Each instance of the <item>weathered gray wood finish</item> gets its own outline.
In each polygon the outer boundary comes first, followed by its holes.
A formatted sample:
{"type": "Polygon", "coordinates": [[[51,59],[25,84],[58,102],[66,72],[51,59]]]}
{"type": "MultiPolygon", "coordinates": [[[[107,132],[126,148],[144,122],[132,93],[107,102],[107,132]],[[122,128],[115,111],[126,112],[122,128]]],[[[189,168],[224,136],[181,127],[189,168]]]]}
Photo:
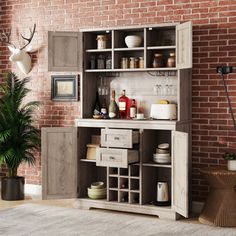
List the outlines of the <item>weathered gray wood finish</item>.
{"type": "Polygon", "coordinates": [[[60,128],[42,128],[42,193],[43,199],[71,198],[77,197],[77,157],[77,128],[66,128],[62,127],[60,128]]]}
{"type": "Polygon", "coordinates": [[[51,71],[81,71],[82,69],[82,34],[78,32],[59,32],[49,31],[48,34],[48,70],[51,71]]]}

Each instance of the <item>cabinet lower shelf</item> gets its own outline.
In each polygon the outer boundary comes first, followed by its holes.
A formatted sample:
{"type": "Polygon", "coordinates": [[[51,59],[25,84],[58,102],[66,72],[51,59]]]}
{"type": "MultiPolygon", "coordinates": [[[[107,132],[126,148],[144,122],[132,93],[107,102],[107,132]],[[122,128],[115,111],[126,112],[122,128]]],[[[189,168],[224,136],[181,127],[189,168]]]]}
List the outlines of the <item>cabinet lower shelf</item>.
{"type": "Polygon", "coordinates": [[[111,210],[127,212],[143,214],[151,215],[155,215],[162,219],[170,219],[175,220],[178,218],[178,214],[169,206],[164,206],[160,207],[151,205],[130,204],[126,203],[120,203],[112,201],[102,200],[94,200],[86,198],[78,198],[80,199],[76,199],[76,203],[75,206],[80,209],[91,209],[93,208],[111,210]]]}

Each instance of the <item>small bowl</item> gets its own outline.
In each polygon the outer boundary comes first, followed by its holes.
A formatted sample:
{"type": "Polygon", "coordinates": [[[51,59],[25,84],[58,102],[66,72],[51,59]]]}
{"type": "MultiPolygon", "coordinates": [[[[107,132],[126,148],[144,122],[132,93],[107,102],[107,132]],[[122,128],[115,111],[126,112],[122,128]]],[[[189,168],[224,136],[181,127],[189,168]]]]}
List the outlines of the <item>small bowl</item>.
{"type": "Polygon", "coordinates": [[[141,45],[142,41],[142,37],[137,35],[130,35],[125,37],[125,42],[128,48],[139,47],[141,45]]]}
{"type": "Polygon", "coordinates": [[[160,149],[169,149],[169,145],[170,147],[169,143],[161,143],[163,144],[159,144],[158,147],[160,149]]]}
{"type": "Polygon", "coordinates": [[[93,189],[89,188],[87,189],[88,191],[88,197],[92,199],[101,199],[106,198],[107,190],[106,188],[98,189],[93,189]]]}
{"type": "Polygon", "coordinates": [[[100,182],[95,182],[91,184],[91,189],[103,189],[104,187],[104,182],[98,181],[100,182]]]}
{"type": "Polygon", "coordinates": [[[156,148],[156,153],[159,154],[166,154],[170,152],[169,149],[162,149],[156,148]]]}
{"type": "Polygon", "coordinates": [[[170,157],[170,153],[166,153],[160,154],[161,153],[157,153],[153,154],[153,157],[158,158],[166,158],[170,157]]]}

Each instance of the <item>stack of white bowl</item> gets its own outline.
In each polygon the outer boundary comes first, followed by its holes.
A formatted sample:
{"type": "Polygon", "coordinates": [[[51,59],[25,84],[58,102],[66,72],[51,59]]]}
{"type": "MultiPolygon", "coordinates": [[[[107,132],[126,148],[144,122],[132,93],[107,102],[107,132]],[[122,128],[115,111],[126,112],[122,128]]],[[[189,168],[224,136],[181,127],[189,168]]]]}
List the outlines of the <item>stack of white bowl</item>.
{"type": "Polygon", "coordinates": [[[93,183],[92,183],[90,188],[88,188],[88,197],[92,199],[102,199],[106,198],[107,190],[105,187],[104,182],[95,182],[93,183]]]}
{"type": "Polygon", "coordinates": [[[169,144],[167,143],[163,143],[158,145],[158,148],[156,148],[156,153],[153,154],[153,161],[156,163],[163,164],[167,164],[171,163],[171,157],[170,153],[169,144]]]}

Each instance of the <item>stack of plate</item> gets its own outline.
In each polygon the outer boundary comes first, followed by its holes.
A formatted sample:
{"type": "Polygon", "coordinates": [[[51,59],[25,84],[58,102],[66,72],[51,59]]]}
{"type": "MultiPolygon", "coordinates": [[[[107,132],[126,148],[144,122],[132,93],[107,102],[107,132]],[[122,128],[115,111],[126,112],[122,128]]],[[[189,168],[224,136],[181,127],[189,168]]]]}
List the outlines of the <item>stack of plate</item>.
{"type": "Polygon", "coordinates": [[[163,164],[167,164],[171,162],[171,158],[170,154],[169,145],[168,143],[162,143],[164,144],[159,144],[157,150],[156,148],[156,153],[153,154],[153,161],[157,163],[163,164]]]}
{"type": "Polygon", "coordinates": [[[105,187],[104,183],[102,182],[96,182],[92,183],[90,188],[88,188],[88,197],[92,199],[102,199],[106,198],[107,190],[105,187]]]}

